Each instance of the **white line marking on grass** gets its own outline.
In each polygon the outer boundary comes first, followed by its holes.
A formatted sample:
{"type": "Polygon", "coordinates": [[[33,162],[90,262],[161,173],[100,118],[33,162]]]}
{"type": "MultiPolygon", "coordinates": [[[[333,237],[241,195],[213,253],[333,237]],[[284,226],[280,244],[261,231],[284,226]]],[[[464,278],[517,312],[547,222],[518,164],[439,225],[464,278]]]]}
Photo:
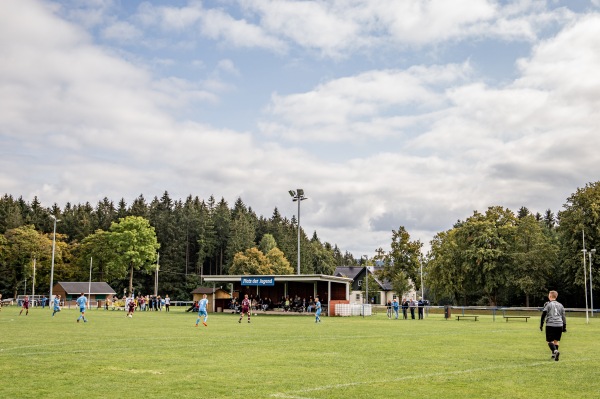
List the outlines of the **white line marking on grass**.
{"type": "MultiPolygon", "coordinates": [[[[311,397],[297,396],[295,393],[299,394],[343,388],[365,385],[377,385],[386,383],[429,378],[457,375],[504,369],[511,369],[527,367],[536,367],[542,365],[553,365],[555,362],[544,361],[540,361],[529,364],[506,366],[500,366],[461,370],[423,374],[419,374],[410,376],[406,376],[388,379],[365,381],[351,382],[339,384],[318,386],[312,388],[298,389],[294,391],[294,394],[290,393],[276,393],[269,395],[273,397],[292,399],[316,399],[311,397]]],[[[573,361],[578,362],[589,361],[590,359],[579,358],[573,361]]]]}

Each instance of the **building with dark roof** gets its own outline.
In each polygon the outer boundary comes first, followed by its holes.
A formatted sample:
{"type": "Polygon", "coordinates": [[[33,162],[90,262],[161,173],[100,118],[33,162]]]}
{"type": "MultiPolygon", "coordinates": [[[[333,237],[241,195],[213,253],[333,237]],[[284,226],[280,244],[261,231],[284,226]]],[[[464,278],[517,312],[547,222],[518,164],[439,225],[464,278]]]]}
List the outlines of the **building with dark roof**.
{"type": "Polygon", "coordinates": [[[62,300],[66,302],[70,301],[74,301],[83,293],[87,297],[89,294],[90,306],[92,302],[103,301],[117,294],[116,293],[107,282],[59,282],[53,286],[53,295],[61,295],[62,300]]]}
{"type": "Polygon", "coordinates": [[[369,273],[369,279],[373,279],[377,283],[379,290],[375,292],[369,292],[370,304],[385,304],[396,296],[405,296],[411,298],[415,298],[415,293],[412,288],[410,292],[398,294],[394,292],[391,282],[387,280],[381,279],[377,276],[377,271],[382,270],[382,267],[372,266],[351,266],[349,267],[344,266],[335,268],[334,276],[345,277],[349,278],[353,280],[351,287],[350,298],[351,303],[364,303],[363,292],[363,284],[365,280],[366,273],[369,273]]]}

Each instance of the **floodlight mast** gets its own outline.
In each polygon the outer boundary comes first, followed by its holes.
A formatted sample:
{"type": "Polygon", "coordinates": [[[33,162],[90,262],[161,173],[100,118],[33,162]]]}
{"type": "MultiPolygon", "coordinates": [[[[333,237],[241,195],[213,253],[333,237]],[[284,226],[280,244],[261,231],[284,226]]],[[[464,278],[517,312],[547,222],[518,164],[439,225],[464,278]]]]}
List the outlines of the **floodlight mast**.
{"type": "Polygon", "coordinates": [[[301,252],[300,251],[301,247],[300,246],[300,202],[307,199],[304,195],[304,189],[297,189],[296,191],[292,190],[288,191],[290,195],[293,199],[293,202],[298,202],[298,244],[297,242],[298,247],[297,270],[297,274],[300,275],[300,257],[301,252]]]}
{"type": "Polygon", "coordinates": [[[594,309],[593,298],[592,277],[592,255],[596,253],[596,249],[595,248],[588,251],[589,263],[589,279],[590,285],[589,283],[590,293],[590,299],[591,317],[594,317],[594,309]]]}
{"type": "Polygon", "coordinates": [[[56,225],[60,220],[55,217],[55,216],[51,214],[48,216],[54,220],[53,235],[52,247],[51,264],[50,285],[50,292],[49,299],[50,303],[52,303],[53,297],[53,284],[54,264],[55,254],[56,232],[56,225]]]}

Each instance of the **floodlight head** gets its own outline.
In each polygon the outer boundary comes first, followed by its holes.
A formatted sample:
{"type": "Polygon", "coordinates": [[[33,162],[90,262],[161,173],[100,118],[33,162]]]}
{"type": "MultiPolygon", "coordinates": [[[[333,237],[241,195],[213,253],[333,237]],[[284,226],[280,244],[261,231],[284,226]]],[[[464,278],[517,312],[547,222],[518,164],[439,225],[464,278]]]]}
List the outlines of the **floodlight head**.
{"type": "Polygon", "coordinates": [[[291,197],[295,197],[296,193],[292,190],[289,190],[289,193],[291,197]]]}
{"type": "Polygon", "coordinates": [[[303,196],[304,194],[304,190],[302,189],[297,189],[297,192],[298,196],[303,196]]]}
{"type": "Polygon", "coordinates": [[[56,220],[56,217],[54,215],[50,214],[49,213],[49,217],[53,219],[54,220],[56,220]]]}
{"type": "Polygon", "coordinates": [[[596,252],[596,249],[594,249],[596,248],[592,249],[589,251],[593,254],[597,253],[596,252]]]}

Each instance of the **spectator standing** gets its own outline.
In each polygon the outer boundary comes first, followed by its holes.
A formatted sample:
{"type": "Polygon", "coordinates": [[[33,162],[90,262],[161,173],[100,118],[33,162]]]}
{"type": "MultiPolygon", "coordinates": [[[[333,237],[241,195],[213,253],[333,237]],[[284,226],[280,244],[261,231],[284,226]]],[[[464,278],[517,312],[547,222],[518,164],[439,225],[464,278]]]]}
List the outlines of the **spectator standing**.
{"type": "Polygon", "coordinates": [[[541,332],[543,328],[544,321],[546,321],[546,340],[552,354],[552,359],[559,362],[559,346],[562,335],[563,332],[567,333],[566,324],[565,310],[562,304],[557,301],[558,294],[557,291],[550,291],[548,295],[549,300],[544,306],[541,318],[540,327],[541,332]]]}
{"type": "Polygon", "coordinates": [[[167,294],[164,300],[165,302],[165,308],[166,312],[170,312],[170,298],[168,294],[167,294]]]}
{"type": "Polygon", "coordinates": [[[402,298],[402,308],[403,318],[404,320],[408,319],[407,313],[408,311],[409,304],[408,299],[404,298],[402,298]]]}
{"type": "Polygon", "coordinates": [[[424,318],[424,302],[422,298],[420,298],[417,304],[418,308],[418,319],[420,319],[420,320],[424,318]]]}
{"type": "Polygon", "coordinates": [[[413,299],[411,297],[409,305],[411,315],[411,319],[415,320],[415,309],[417,305],[417,302],[413,299]]]}

